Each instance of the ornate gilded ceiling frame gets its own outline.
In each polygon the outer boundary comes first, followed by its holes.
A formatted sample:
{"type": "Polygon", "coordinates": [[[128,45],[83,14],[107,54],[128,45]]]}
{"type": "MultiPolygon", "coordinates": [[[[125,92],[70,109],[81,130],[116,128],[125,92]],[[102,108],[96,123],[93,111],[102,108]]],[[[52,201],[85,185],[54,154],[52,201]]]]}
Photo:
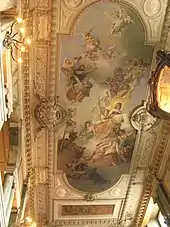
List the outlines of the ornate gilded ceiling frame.
{"type": "MultiPolygon", "coordinates": [[[[30,53],[25,51],[23,58],[22,72],[24,77],[23,81],[24,85],[24,116],[25,138],[25,151],[27,163],[26,162],[27,168],[27,173],[29,177],[29,197],[28,201],[29,213],[32,218],[35,218],[35,200],[34,195],[35,197],[34,191],[36,178],[35,180],[35,168],[33,168],[33,160],[32,151],[33,147],[34,135],[32,132],[32,121],[31,98],[31,86],[33,86],[32,81],[30,81],[30,53]]],[[[45,7],[45,12],[50,11],[51,17],[51,33],[49,41],[47,45],[50,46],[50,63],[49,67],[50,71],[50,75],[48,91],[49,97],[55,97],[55,89],[56,67],[56,41],[57,43],[56,36],[56,25],[57,17],[56,19],[57,11],[57,0],[43,0],[36,3],[39,5],[32,9],[30,9],[30,4],[29,0],[23,0],[22,3],[22,12],[25,24],[27,28],[28,35],[33,38],[33,14],[35,10],[38,15],[38,12],[42,13],[42,12],[45,7]],[[49,10],[48,6],[51,6],[49,10]]],[[[53,159],[54,131],[48,131],[48,167],[45,172],[47,172],[48,184],[49,185],[48,190],[48,199],[51,203],[49,201],[49,209],[47,209],[51,215],[52,213],[52,185],[53,159]]],[[[47,219],[46,217],[43,217],[45,223],[47,219]]]]}
{"type": "MultiPolygon", "coordinates": [[[[32,171],[32,142],[31,123],[31,115],[30,96],[30,88],[29,69],[29,54],[30,53],[26,52],[23,55],[23,63],[22,67],[23,77],[23,83],[24,87],[23,92],[23,97],[24,105],[23,103],[24,111],[24,119],[23,123],[25,130],[24,132],[25,136],[25,150],[27,170],[27,174],[29,177],[29,184],[32,185],[34,184],[34,171],[32,171]]],[[[29,34],[32,38],[32,14],[29,10],[29,0],[23,0],[22,3],[22,12],[24,20],[25,25],[27,28],[28,36],[29,34]]],[[[29,200],[30,213],[34,218],[34,204],[33,187],[29,187],[29,200]]]]}
{"type": "MultiPolygon", "coordinates": [[[[29,53],[25,53],[24,58],[23,68],[24,82],[24,95],[25,125],[25,137],[27,165],[28,174],[30,174],[30,181],[29,200],[29,204],[31,211],[31,215],[34,216],[34,193],[33,189],[35,184],[35,180],[34,169],[32,169],[32,140],[33,140],[31,132],[31,122],[30,91],[29,68],[29,53]]],[[[56,63],[57,51],[56,47],[57,43],[57,37],[56,32],[58,24],[57,23],[57,19],[59,19],[59,1],[55,0],[51,1],[51,29],[50,52],[50,66],[49,64],[50,72],[50,77],[49,82],[48,93],[50,97],[55,97],[56,93],[56,63]]],[[[52,186],[53,164],[54,138],[54,131],[48,131],[48,199],[49,205],[48,209],[49,215],[48,215],[51,220],[52,210],[52,186]]],[[[143,193],[143,199],[141,203],[137,217],[136,226],[139,226],[142,220],[149,197],[151,190],[151,180],[153,183],[153,177],[158,169],[159,163],[157,159],[153,161],[154,165],[156,162],[156,168],[152,169],[151,173],[152,177],[150,176],[147,183],[143,193]],[[149,189],[149,194],[147,193],[149,189]]],[[[29,19],[26,19],[26,27],[28,28],[31,36],[33,32],[32,24],[33,24],[32,20],[33,16],[31,11],[29,11],[29,0],[24,0],[23,5],[24,17],[29,19]]],[[[163,129],[164,137],[162,137],[160,148],[158,155],[160,158],[160,154],[162,154],[166,145],[165,138],[169,130],[170,126],[169,124],[165,124],[165,128],[163,129]]],[[[166,21],[164,25],[164,30],[163,37],[167,36],[161,39],[162,43],[166,42],[169,29],[167,29],[169,25],[168,26],[169,21],[166,21]]],[[[48,2],[43,0],[40,2],[48,2]]]]}

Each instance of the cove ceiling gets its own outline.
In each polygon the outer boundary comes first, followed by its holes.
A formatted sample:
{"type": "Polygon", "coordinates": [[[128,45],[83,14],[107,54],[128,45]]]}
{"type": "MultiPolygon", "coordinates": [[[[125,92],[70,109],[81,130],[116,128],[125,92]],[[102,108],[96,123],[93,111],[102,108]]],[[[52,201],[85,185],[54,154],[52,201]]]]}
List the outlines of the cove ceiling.
{"type": "MultiPolygon", "coordinates": [[[[34,44],[29,55],[25,53],[25,59],[29,59],[29,71],[24,70],[25,80],[25,125],[27,136],[26,141],[27,157],[33,157],[27,159],[28,170],[31,174],[30,185],[30,204],[32,215],[36,215],[38,222],[65,225],[82,226],[89,223],[104,226],[128,219],[129,227],[134,220],[137,211],[140,211],[141,195],[146,195],[143,186],[148,167],[153,163],[153,156],[161,142],[167,132],[169,125],[155,119],[146,111],[146,105],[148,90],[147,86],[150,72],[154,64],[152,60],[156,43],[160,40],[166,3],[158,0],[132,1],[124,1],[118,2],[114,1],[72,0],[42,1],[30,2],[24,6],[33,10],[28,13],[29,17],[30,33],[33,37],[34,44]],[[163,136],[161,139],[156,131],[161,131],[163,136]],[[35,4],[39,6],[34,10],[35,4]],[[150,2],[154,2],[154,6],[150,2]]],[[[152,183],[148,183],[148,197],[154,179],[150,179],[152,183]]],[[[160,160],[156,159],[154,167],[159,168],[160,160]]],[[[136,223],[140,223],[141,217],[137,216],[136,223]]],[[[28,67],[26,62],[24,68],[28,67]]],[[[165,151],[163,146],[161,152],[165,151]]]]}

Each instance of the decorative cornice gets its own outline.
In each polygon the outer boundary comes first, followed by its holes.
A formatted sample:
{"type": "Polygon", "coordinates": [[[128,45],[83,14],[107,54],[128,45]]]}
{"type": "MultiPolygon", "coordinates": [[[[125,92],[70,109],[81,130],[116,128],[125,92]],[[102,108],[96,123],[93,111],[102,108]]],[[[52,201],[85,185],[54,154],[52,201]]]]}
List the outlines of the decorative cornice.
{"type": "MultiPolygon", "coordinates": [[[[57,47],[57,39],[56,35],[57,25],[57,20],[58,16],[59,8],[60,1],[56,0],[52,0],[51,3],[51,37],[50,56],[50,62],[49,69],[50,67],[49,80],[49,87],[48,92],[50,97],[55,97],[56,89],[55,81],[56,79],[56,67],[57,47]]],[[[53,186],[52,182],[53,170],[53,163],[54,145],[55,143],[54,138],[55,134],[54,131],[49,131],[48,134],[48,221],[51,221],[52,219],[52,211],[53,203],[52,205],[53,192],[52,188],[53,186]]]]}
{"type": "MultiPolygon", "coordinates": [[[[27,173],[30,177],[29,181],[28,198],[28,205],[30,209],[29,210],[31,217],[34,217],[34,186],[33,188],[34,182],[34,174],[32,170],[32,143],[31,122],[31,104],[30,83],[30,79],[29,56],[29,52],[25,52],[23,55],[23,64],[22,66],[23,78],[24,92],[23,90],[24,108],[24,121],[23,123],[25,127],[25,153],[26,157],[27,173]]],[[[31,38],[32,36],[32,13],[29,9],[29,2],[28,0],[24,0],[23,2],[22,0],[22,12],[24,20],[25,25],[27,28],[27,33],[31,38]]]]}
{"type": "MultiPolygon", "coordinates": [[[[31,130],[32,121],[31,116],[31,100],[30,85],[32,86],[30,78],[29,69],[29,53],[25,53],[23,61],[24,91],[24,107],[25,113],[24,117],[25,131],[25,150],[27,162],[27,169],[30,176],[29,199],[29,204],[28,205],[31,212],[31,216],[34,217],[35,213],[34,208],[34,194],[35,178],[34,169],[32,169],[32,149],[33,145],[32,142],[33,140],[31,130]]],[[[57,30],[59,26],[60,6],[60,0],[38,0],[38,6],[41,11],[44,6],[50,11],[51,28],[51,32],[49,44],[50,53],[49,68],[50,69],[48,77],[49,81],[47,91],[48,91],[48,95],[52,98],[56,96],[56,75],[57,71],[56,62],[58,52],[57,47],[58,41],[57,30]]],[[[165,123],[164,127],[162,131],[162,138],[159,145],[158,149],[155,154],[155,158],[152,163],[151,171],[148,176],[146,183],[143,190],[143,199],[140,205],[136,221],[136,225],[137,227],[141,224],[152,189],[152,185],[160,166],[160,159],[166,147],[167,141],[167,134],[170,129],[170,123],[165,123]]],[[[47,219],[51,224],[50,226],[62,225],[63,226],[67,225],[76,224],[75,221],[60,221],[52,222],[53,194],[53,159],[55,139],[55,134],[53,130],[47,132],[48,138],[48,143],[47,147],[48,159],[47,179],[48,189],[48,212],[43,220],[47,219]]],[[[29,9],[29,0],[22,0],[24,17],[26,22],[26,26],[31,37],[33,33],[33,18],[33,13],[29,9]]],[[[170,5],[167,9],[167,13],[165,19],[164,27],[161,40],[162,46],[165,46],[168,37],[170,12],[170,5]]],[[[115,224],[115,220],[81,220],[81,224],[89,224],[93,223],[97,225],[100,224],[104,226],[108,226],[110,224],[115,224]]],[[[130,192],[131,186],[134,182],[136,172],[135,168],[132,173],[127,196],[132,192],[130,192]]]]}
{"type": "Polygon", "coordinates": [[[117,224],[117,220],[113,219],[105,220],[107,219],[90,219],[86,220],[80,219],[82,220],[57,220],[48,224],[48,226],[52,227],[63,226],[63,227],[66,226],[74,226],[76,227],[78,224],[78,226],[83,225],[90,225],[105,227],[110,227],[108,226],[113,225],[115,226],[117,224]]]}
{"type": "MultiPolygon", "coordinates": [[[[146,180],[146,182],[144,186],[140,204],[137,212],[135,223],[135,227],[140,227],[142,223],[149,201],[150,197],[152,193],[152,187],[154,183],[155,180],[157,180],[157,176],[161,165],[161,159],[166,149],[167,144],[169,139],[168,136],[170,129],[170,123],[165,121],[164,124],[162,131],[161,133],[160,131],[160,135],[162,135],[159,145],[156,150],[154,156],[154,158],[152,162],[150,172],[149,170],[148,176],[146,180]]],[[[170,0],[169,0],[167,4],[166,12],[165,16],[164,21],[162,32],[161,39],[160,38],[159,48],[164,49],[165,49],[169,31],[170,25],[169,27],[170,21],[170,0]]]]}
{"type": "Polygon", "coordinates": [[[166,11],[165,18],[164,17],[164,22],[163,26],[162,33],[160,41],[160,49],[165,49],[167,41],[170,28],[170,0],[168,0],[166,11]]]}
{"type": "Polygon", "coordinates": [[[135,221],[135,227],[140,227],[142,223],[147,207],[150,197],[152,193],[153,185],[155,181],[156,179],[157,181],[157,175],[159,171],[161,165],[161,161],[165,151],[166,151],[166,149],[169,138],[168,136],[170,132],[170,122],[165,121],[163,124],[163,126],[161,132],[160,131],[161,138],[159,142],[159,144],[155,151],[154,157],[152,161],[151,166],[149,170],[148,175],[146,179],[146,182],[144,186],[142,195],[141,202],[139,205],[138,211],[137,213],[137,217],[135,221]]]}

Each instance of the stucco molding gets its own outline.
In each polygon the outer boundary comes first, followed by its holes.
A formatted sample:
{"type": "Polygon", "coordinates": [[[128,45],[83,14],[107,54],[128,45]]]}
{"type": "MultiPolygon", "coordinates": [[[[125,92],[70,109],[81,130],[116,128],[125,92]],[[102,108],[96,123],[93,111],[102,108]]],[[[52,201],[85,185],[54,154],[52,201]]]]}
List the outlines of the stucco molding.
{"type": "MultiPolygon", "coordinates": [[[[143,25],[145,32],[145,43],[148,44],[154,44],[160,41],[161,35],[161,30],[164,19],[164,14],[166,7],[167,0],[159,1],[161,0],[139,0],[141,1],[135,0],[114,0],[113,3],[121,3],[126,5],[129,7],[137,14],[141,21],[143,25]]],[[[71,1],[69,5],[68,2],[63,0],[62,2],[61,0],[61,6],[60,11],[61,9],[60,17],[59,21],[60,21],[57,33],[60,34],[68,35],[72,33],[75,25],[79,19],[79,18],[84,11],[88,10],[89,7],[93,7],[93,4],[96,3],[100,2],[99,0],[95,0],[77,1],[77,8],[76,6],[76,2],[74,7],[71,6],[71,1]]]]}
{"type": "Polygon", "coordinates": [[[135,224],[136,227],[140,227],[146,210],[152,191],[154,183],[155,183],[155,179],[158,180],[158,173],[160,168],[161,162],[163,156],[166,151],[167,146],[169,138],[168,137],[170,130],[170,123],[166,121],[164,122],[163,123],[162,128],[160,132],[161,138],[159,138],[159,142],[156,148],[154,153],[154,157],[151,164],[149,171],[148,169],[148,174],[146,177],[146,181],[144,185],[141,199],[137,213],[135,224]]]}
{"type": "MultiPolygon", "coordinates": [[[[56,93],[56,88],[57,76],[55,76],[59,74],[59,61],[56,68],[56,63],[58,59],[60,51],[59,46],[59,34],[62,33],[64,34],[70,32],[70,30],[61,30],[60,17],[61,19],[60,6],[67,8],[67,10],[75,15],[75,11],[79,11],[94,2],[97,2],[92,0],[82,1],[82,5],[78,5],[78,8],[71,6],[65,4],[61,5],[61,1],[53,0],[51,1],[45,0],[43,2],[38,0],[38,8],[36,9],[39,15],[42,17],[43,7],[45,7],[45,15],[47,14],[47,10],[50,10],[47,17],[50,17],[50,21],[51,25],[50,29],[50,42],[47,40],[43,41],[38,38],[40,40],[35,40],[36,44],[46,49],[48,45],[49,61],[49,73],[48,75],[49,77],[47,81],[48,86],[39,91],[44,95],[47,93],[52,97],[55,97],[56,93]]],[[[33,217],[34,215],[34,206],[35,208],[34,199],[35,193],[34,189],[36,178],[35,173],[33,167],[33,159],[32,150],[35,146],[35,142],[33,136],[35,134],[32,129],[33,122],[31,105],[32,105],[33,94],[30,88],[33,86],[30,69],[30,53],[25,53],[23,57],[24,96],[24,108],[25,112],[24,114],[25,118],[23,123],[25,127],[25,144],[27,164],[27,170],[30,175],[29,206],[31,210],[33,217]]],[[[48,148],[45,150],[47,154],[47,163],[44,163],[45,167],[47,164],[48,168],[46,171],[46,181],[42,183],[48,192],[48,205],[45,205],[47,213],[46,216],[48,216],[49,222],[52,222],[53,194],[54,190],[53,185],[53,161],[55,149],[54,145],[55,143],[55,134],[53,131],[49,131],[45,130],[45,136],[47,140],[48,148]]],[[[150,195],[151,185],[153,181],[153,177],[156,173],[159,167],[159,160],[155,159],[153,162],[156,167],[151,171],[151,176],[149,175],[146,185],[143,190],[143,201],[140,206],[136,222],[138,227],[142,219],[149,196],[150,195]]],[[[33,8],[32,4],[30,7],[28,0],[23,0],[23,8],[24,16],[28,18],[26,21],[26,26],[31,37],[33,34],[33,26],[35,22],[33,24],[33,19],[35,15],[35,11],[29,11],[33,8]]],[[[163,135],[162,140],[160,141],[158,157],[160,158],[166,146],[166,141],[165,137],[169,131],[170,125],[166,123],[163,127],[162,131],[163,135]]],[[[168,13],[165,18],[164,29],[161,40],[162,46],[166,43],[168,31],[169,31],[168,24],[169,23],[168,14],[170,10],[167,8],[168,13]]],[[[100,224],[106,226],[113,221],[110,220],[105,224],[104,220],[100,224]]],[[[61,224],[61,221],[56,221],[51,225],[61,224]]],[[[86,221],[82,221],[83,224],[93,223],[88,219],[88,223],[86,221]]],[[[133,181],[131,181],[131,186],[134,182],[135,176],[133,173],[133,181]]],[[[69,221],[69,225],[71,225],[72,221],[69,221]]],[[[97,220],[95,220],[94,224],[95,224],[97,220]]],[[[63,222],[62,225],[66,225],[63,222]]],[[[44,205],[41,204],[42,208],[44,205]]],[[[133,191],[135,190],[133,186],[133,191]]],[[[131,197],[133,194],[131,192],[131,197]]],[[[40,37],[39,35],[36,37],[40,37]]],[[[42,83],[46,83],[45,81],[42,83]]]]}

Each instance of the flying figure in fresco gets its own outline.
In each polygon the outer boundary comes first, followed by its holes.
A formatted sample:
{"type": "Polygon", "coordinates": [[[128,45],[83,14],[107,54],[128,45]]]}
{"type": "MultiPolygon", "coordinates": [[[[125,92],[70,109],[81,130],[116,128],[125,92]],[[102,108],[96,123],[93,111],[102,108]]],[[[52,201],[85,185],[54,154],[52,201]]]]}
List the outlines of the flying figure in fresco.
{"type": "Polygon", "coordinates": [[[92,35],[92,29],[88,30],[90,31],[84,33],[83,36],[84,40],[85,52],[88,51],[86,52],[90,51],[88,52],[95,51],[93,52],[100,50],[101,50],[100,43],[100,39],[92,35]]]}
{"type": "Polygon", "coordinates": [[[114,132],[103,139],[96,145],[96,149],[94,152],[90,153],[88,157],[85,158],[90,162],[94,163],[101,162],[102,159],[104,163],[107,159],[108,160],[107,162],[109,166],[121,165],[122,163],[126,163],[130,160],[133,150],[135,138],[135,133],[134,131],[130,132],[129,133],[122,129],[120,129],[120,124],[118,129],[113,128],[114,132]]]}
{"type": "Polygon", "coordinates": [[[99,40],[99,38],[94,36],[92,33],[92,29],[88,30],[90,31],[84,33],[83,35],[85,51],[84,50],[84,55],[85,59],[86,59],[94,63],[98,60],[100,56],[103,56],[105,51],[101,48],[100,38],[99,40]]]}
{"type": "Polygon", "coordinates": [[[107,13],[103,13],[111,20],[111,29],[108,35],[109,39],[110,38],[115,34],[119,36],[121,36],[123,32],[127,25],[134,23],[130,16],[127,13],[124,9],[113,9],[112,13],[111,14],[111,15],[107,13]]]}
{"type": "Polygon", "coordinates": [[[67,78],[66,86],[67,86],[66,96],[68,100],[72,102],[72,103],[77,102],[82,102],[85,97],[89,97],[90,95],[90,91],[93,86],[92,82],[87,78],[88,77],[86,76],[97,68],[92,68],[92,67],[88,69],[83,62],[83,57],[81,56],[77,57],[74,57],[73,61],[67,58],[64,61],[63,65],[61,69],[67,78]]]}
{"type": "Polygon", "coordinates": [[[145,61],[141,59],[138,59],[140,60],[134,58],[129,61],[125,62],[124,66],[121,68],[119,67],[114,69],[113,74],[113,75],[108,77],[104,82],[100,83],[101,85],[105,85],[109,91],[110,94],[112,98],[116,97],[118,95],[122,97],[124,97],[130,92],[134,89],[134,87],[137,83],[143,74],[143,73],[147,71],[148,69],[149,64],[145,61]]]}

